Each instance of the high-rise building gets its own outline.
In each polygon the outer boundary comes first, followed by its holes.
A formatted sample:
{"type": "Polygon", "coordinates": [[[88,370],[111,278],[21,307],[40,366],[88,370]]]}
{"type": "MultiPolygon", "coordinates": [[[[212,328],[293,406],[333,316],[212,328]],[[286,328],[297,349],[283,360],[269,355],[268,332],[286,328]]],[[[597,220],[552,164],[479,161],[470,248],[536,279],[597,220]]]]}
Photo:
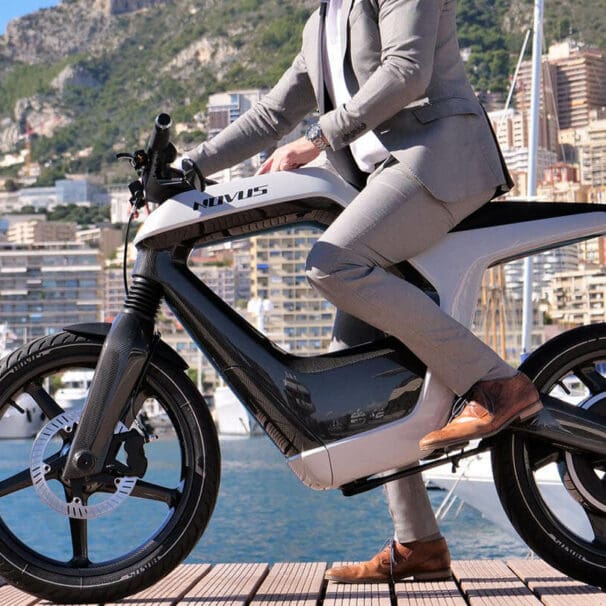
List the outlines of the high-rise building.
{"type": "MultiPolygon", "coordinates": [[[[207,111],[208,134],[210,139],[237,119],[241,115],[255,104],[263,95],[265,91],[261,89],[250,89],[248,90],[237,90],[213,94],[209,96],[207,111]]],[[[258,168],[268,155],[265,151],[237,165],[222,172],[227,174],[212,175],[222,181],[228,181],[238,177],[251,176],[258,168]]]]}
{"type": "MultiPolygon", "coordinates": [[[[511,149],[528,149],[530,132],[529,112],[510,109],[506,111],[498,111],[489,113],[497,138],[502,149],[506,150],[511,149]]],[[[539,139],[538,144],[540,149],[557,153],[558,148],[557,125],[553,119],[545,120],[540,119],[539,139]]]]}
{"type": "Polygon", "coordinates": [[[556,69],[556,91],[559,125],[560,129],[577,129],[588,125],[590,121],[590,111],[606,106],[606,57],[602,51],[594,48],[585,48],[571,41],[565,41],[554,45],[549,48],[547,60],[556,69]]]}
{"type": "Polygon", "coordinates": [[[588,186],[581,184],[578,175],[578,171],[576,166],[564,163],[553,164],[544,171],[541,183],[537,186],[537,195],[538,199],[552,202],[588,202],[588,186]]]}
{"type": "Polygon", "coordinates": [[[580,164],[583,178],[583,182],[597,189],[606,188],[606,109],[590,111],[591,121],[585,129],[583,140],[580,149],[580,164]]]}
{"type": "Polygon", "coordinates": [[[18,222],[14,222],[8,229],[7,236],[7,241],[22,244],[32,244],[44,242],[74,242],[76,238],[77,223],[73,222],[48,221],[37,219],[18,222]]]}
{"type": "Polygon", "coordinates": [[[592,324],[606,321],[606,273],[603,267],[595,265],[591,266],[581,266],[574,270],[555,274],[547,291],[547,298],[549,302],[549,313],[554,322],[569,327],[592,324]]]}
{"type": "Polygon", "coordinates": [[[313,290],[308,283],[305,272],[305,265],[308,251],[322,233],[318,229],[306,227],[293,227],[288,229],[252,237],[251,258],[251,296],[260,301],[259,311],[264,314],[263,325],[268,337],[284,348],[296,354],[307,354],[327,351],[330,343],[335,313],[335,307],[313,290]],[[266,301],[270,302],[266,305],[262,305],[266,301]]]}
{"type": "Polygon", "coordinates": [[[83,245],[71,243],[44,243],[28,244],[0,243],[0,323],[5,324],[23,341],[61,330],[65,326],[76,323],[99,321],[102,307],[102,276],[99,252],[83,245]]]}
{"type": "MultiPolygon", "coordinates": [[[[251,89],[249,90],[236,90],[210,95],[208,103],[207,114],[208,133],[210,139],[217,134],[260,100],[267,91],[263,89],[251,89]]],[[[217,181],[226,182],[236,178],[249,176],[255,173],[260,166],[276,147],[300,137],[304,132],[310,118],[307,117],[289,133],[284,136],[274,147],[265,150],[241,163],[211,176],[217,181]]]]}
{"type": "MultiPolygon", "coordinates": [[[[575,270],[578,266],[579,250],[576,244],[553,249],[533,256],[533,300],[538,301],[542,298],[545,291],[549,288],[551,281],[556,273],[575,270]]],[[[523,293],[523,281],[524,269],[522,260],[517,260],[506,264],[504,268],[505,280],[509,295],[514,300],[522,299],[523,293]]]]}

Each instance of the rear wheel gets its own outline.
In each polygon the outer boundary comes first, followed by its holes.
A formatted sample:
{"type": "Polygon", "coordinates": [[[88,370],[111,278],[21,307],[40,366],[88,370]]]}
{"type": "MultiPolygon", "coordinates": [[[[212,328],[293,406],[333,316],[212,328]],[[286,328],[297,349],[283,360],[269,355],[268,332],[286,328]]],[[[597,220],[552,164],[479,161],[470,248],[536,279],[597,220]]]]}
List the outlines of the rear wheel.
{"type": "Polygon", "coordinates": [[[154,358],[148,368],[137,400],[144,411],[134,419],[128,416],[115,429],[112,452],[102,473],[80,482],[65,483],[60,477],[79,416],[78,403],[85,396],[87,379],[98,361],[102,343],[65,332],[38,340],[8,356],[0,365],[0,431],[33,420],[32,429],[43,426],[36,439],[13,441],[0,468],[0,575],[27,592],[58,602],[108,602],[133,593],[159,580],[183,560],[199,539],[210,518],[218,494],[220,462],[218,440],[206,403],[185,374],[164,359],[154,358]]]}
{"type": "MultiPolygon", "coordinates": [[[[599,587],[606,587],[606,458],[588,453],[573,452],[530,435],[511,431],[498,434],[492,457],[495,482],[502,504],[511,522],[527,544],[548,563],[574,578],[599,587]]],[[[531,356],[523,368],[541,393],[550,395],[603,416],[606,424],[606,325],[600,324],[572,330],[550,341],[531,356]]]]}

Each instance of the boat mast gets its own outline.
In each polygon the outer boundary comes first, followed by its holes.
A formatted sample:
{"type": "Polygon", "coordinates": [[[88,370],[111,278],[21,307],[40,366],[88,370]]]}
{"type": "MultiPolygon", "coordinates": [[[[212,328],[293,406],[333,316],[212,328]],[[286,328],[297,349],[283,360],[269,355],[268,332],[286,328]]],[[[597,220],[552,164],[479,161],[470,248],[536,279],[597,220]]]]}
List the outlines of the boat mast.
{"type": "MultiPolygon", "coordinates": [[[[529,147],[528,162],[527,197],[529,201],[534,201],[536,197],[537,185],[537,162],[539,122],[542,45],[543,0],[535,0],[534,7],[534,19],[531,90],[529,147]]],[[[533,286],[533,258],[529,256],[524,259],[523,288],[522,346],[522,360],[531,353],[531,340],[533,320],[533,306],[532,302],[533,286]]]]}

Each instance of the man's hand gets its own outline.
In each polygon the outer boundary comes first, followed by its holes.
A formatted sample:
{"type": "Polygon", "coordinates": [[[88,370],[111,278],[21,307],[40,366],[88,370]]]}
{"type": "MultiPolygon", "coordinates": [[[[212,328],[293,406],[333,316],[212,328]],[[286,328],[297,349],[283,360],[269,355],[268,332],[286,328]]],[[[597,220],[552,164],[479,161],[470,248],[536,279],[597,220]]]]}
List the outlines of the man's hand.
{"type": "Polygon", "coordinates": [[[259,174],[296,169],[314,160],[321,152],[315,145],[303,136],[295,141],[287,144],[276,149],[273,153],[261,166],[257,172],[259,174]]]}

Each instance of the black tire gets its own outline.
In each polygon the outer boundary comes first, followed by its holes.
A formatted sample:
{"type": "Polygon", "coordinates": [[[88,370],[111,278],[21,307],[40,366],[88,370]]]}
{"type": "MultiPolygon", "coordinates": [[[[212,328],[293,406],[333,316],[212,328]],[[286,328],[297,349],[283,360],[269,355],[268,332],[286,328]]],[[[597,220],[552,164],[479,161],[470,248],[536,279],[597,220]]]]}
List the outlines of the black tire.
{"type": "MultiPolygon", "coordinates": [[[[0,575],[13,585],[37,596],[60,603],[111,602],[141,590],[165,576],[187,556],[205,529],[213,511],[219,487],[220,457],[216,430],[205,401],[185,374],[166,359],[153,357],[141,388],[140,397],[160,406],[169,431],[143,446],[148,465],[143,477],[137,480],[134,490],[117,509],[98,519],[71,521],[42,502],[27,475],[17,473],[30,467],[30,459],[16,453],[13,465],[4,461],[0,473],[0,575]]],[[[56,382],[69,369],[95,368],[102,346],[102,342],[67,333],[60,333],[36,341],[16,351],[0,363],[0,415],[13,408],[10,401],[19,403],[27,392],[50,418],[62,409],[53,410],[56,382]]],[[[107,498],[113,484],[106,474],[82,489],[88,504],[107,498]]],[[[69,429],[58,434],[48,448],[60,447],[55,455],[61,465],[69,445],[69,429]]],[[[46,481],[65,500],[74,498],[73,486],[63,486],[53,469],[46,481]]],[[[31,449],[32,442],[14,442],[14,449],[24,453],[31,449]]],[[[129,463],[122,449],[119,461],[129,463]]]]}
{"type": "MultiPolygon", "coordinates": [[[[583,582],[604,588],[606,584],[606,460],[589,454],[573,453],[520,432],[508,431],[497,435],[492,454],[494,480],[502,504],[512,524],[529,547],[548,563],[568,575],[583,582]],[[561,483],[556,491],[544,481],[548,475],[551,482],[559,477],[561,483]]],[[[590,409],[606,418],[606,323],[571,330],[553,339],[537,350],[521,368],[533,381],[542,394],[551,394],[574,405],[590,409]]]]}

